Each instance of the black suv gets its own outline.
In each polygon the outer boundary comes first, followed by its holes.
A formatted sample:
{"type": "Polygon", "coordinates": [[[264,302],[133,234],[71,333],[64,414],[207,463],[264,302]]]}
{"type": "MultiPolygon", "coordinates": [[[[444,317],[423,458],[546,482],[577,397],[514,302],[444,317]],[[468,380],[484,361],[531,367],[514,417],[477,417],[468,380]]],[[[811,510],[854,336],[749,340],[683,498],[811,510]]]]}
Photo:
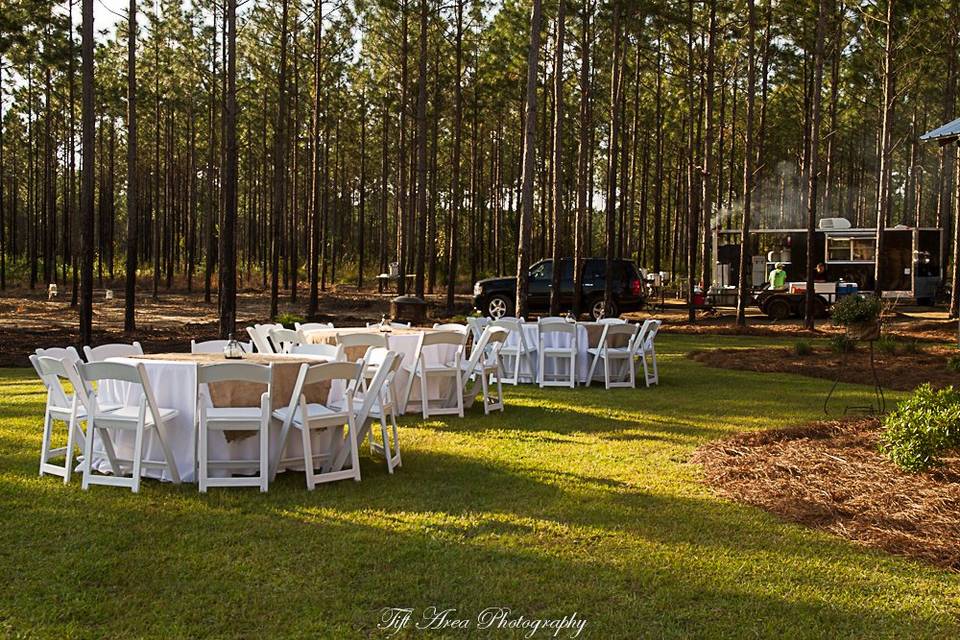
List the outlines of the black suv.
{"type": "MultiPolygon", "coordinates": [[[[639,271],[633,261],[618,259],[613,261],[614,282],[613,287],[614,309],[604,310],[606,260],[602,258],[590,258],[582,260],[582,308],[590,313],[593,318],[614,317],[625,311],[640,310],[644,303],[643,285],[639,271]]],[[[516,277],[497,277],[478,281],[474,286],[474,306],[485,315],[495,318],[513,315],[516,295],[516,277]]],[[[528,308],[534,312],[545,312],[549,311],[553,263],[551,258],[533,264],[529,270],[529,285],[528,308]]],[[[565,310],[571,310],[573,302],[573,258],[560,258],[560,307],[565,310]]]]}

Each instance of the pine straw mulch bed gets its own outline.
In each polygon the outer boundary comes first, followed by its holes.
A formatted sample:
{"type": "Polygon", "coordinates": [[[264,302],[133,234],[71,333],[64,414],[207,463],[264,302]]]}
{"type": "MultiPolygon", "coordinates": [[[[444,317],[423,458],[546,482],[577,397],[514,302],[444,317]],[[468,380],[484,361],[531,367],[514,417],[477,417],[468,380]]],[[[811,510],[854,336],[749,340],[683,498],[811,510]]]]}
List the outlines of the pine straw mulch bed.
{"type": "Polygon", "coordinates": [[[947,459],[940,469],[914,475],[901,471],[878,452],[879,423],[872,419],[822,422],[803,427],[746,433],[700,447],[690,462],[702,465],[705,483],[723,497],[764,509],[790,521],[823,530],[864,545],[879,548],[894,554],[918,559],[960,573],[960,458],[947,459]]]}
{"type": "MultiPolygon", "coordinates": [[[[737,349],[733,348],[690,352],[689,357],[696,361],[712,367],[768,373],[793,373],[835,381],[843,356],[818,347],[809,355],[799,356],[790,348],[737,349]]],[[[909,391],[924,383],[929,383],[937,388],[960,384],[960,373],[949,369],[946,363],[949,357],[958,353],[956,349],[951,347],[924,345],[921,351],[913,353],[901,351],[892,354],[875,351],[875,368],[882,387],[888,389],[909,391]]],[[[866,346],[860,345],[855,352],[848,354],[841,383],[870,384],[873,379],[869,363],[869,352],[866,346]]]]}

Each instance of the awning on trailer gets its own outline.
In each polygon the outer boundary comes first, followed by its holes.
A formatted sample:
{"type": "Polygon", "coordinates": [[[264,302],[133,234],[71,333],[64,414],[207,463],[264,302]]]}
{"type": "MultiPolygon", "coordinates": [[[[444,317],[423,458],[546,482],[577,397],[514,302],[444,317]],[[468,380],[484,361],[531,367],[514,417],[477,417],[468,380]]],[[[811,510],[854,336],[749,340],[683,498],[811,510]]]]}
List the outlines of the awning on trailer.
{"type": "Polygon", "coordinates": [[[960,118],[952,121],[924,134],[920,138],[921,141],[938,141],[941,146],[957,141],[960,137],[960,118]]]}

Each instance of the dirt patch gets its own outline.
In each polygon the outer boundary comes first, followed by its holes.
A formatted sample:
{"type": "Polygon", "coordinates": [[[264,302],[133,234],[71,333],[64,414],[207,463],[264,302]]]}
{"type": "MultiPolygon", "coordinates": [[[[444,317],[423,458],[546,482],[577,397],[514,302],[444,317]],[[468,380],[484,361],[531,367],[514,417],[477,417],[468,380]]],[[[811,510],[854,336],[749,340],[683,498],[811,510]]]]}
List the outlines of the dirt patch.
{"type": "MultiPolygon", "coordinates": [[[[140,341],[147,352],[188,351],[191,339],[204,340],[218,337],[218,308],[215,291],[211,302],[204,302],[202,292],[161,289],[155,300],[149,292],[138,292],[136,310],[136,332],[124,333],[124,302],[121,282],[113,299],[107,301],[102,290],[95,290],[93,332],[94,344],[140,341]]],[[[37,347],[79,345],[78,310],[70,304],[70,289],[63,286],[60,298],[48,301],[45,290],[16,290],[0,295],[0,366],[29,366],[28,355],[37,347]]],[[[378,321],[382,314],[388,314],[390,301],[396,294],[344,288],[323,292],[319,295],[319,312],[314,319],[346,326],[378,321]]],[[[269,317],[269,293],[247,288],[238,295],[237,327],[241,333],[246,326],[267,321],[269,317]]],[[[306,317],[309,292],[303,287],[296,302],[290,302],[290,291],[283,292],[278,310],[306,317]]],[[[439,295],[428,297],[433,315],[438,315],[446,298],[439,295]]],[[[465,313],[470,309],[465,295],[457,298],[457,312],[465,313]]]]}
{"type": "Polygon", "coordinates": [[[919,559],[955,571],[960,571],[960,458],[947,459],[943,467],[931,472],[913,475],[902,471],[877,452],[879,425],[874,419],[845,422],[823,422],[800,428],[746,433],[724,441],[712,442],[697,451],[691,461],[703,467],[705,483],[726,498],[765,509],[789,521],[824,530],[852,541],[899,555],[919,559]]]}
{"type": "MultiPolygon", "coordinates": [[[[691,352],[690,358],[712,367],[770,373],[792,373],[834,381],[838,374],[842,356],[821,348],[806,356],[798,356],[789,348],[765,348],[761,349],[719,349],[691,352]]],[[[917,353],[898,352],[893,354],[875,352],[876,373],[883,388],[908,391],[924,383],[929,383],[938,388],[960,384],[960,373],[948,369],[947,361],[950,356],[958,353],[956,349],[939,346],[925,346],[917,353]]],[[[861,345],[856,352],[848,354],[841,381],[845,383],[870,384],[873,380],[867,348],[861,345]]]]}

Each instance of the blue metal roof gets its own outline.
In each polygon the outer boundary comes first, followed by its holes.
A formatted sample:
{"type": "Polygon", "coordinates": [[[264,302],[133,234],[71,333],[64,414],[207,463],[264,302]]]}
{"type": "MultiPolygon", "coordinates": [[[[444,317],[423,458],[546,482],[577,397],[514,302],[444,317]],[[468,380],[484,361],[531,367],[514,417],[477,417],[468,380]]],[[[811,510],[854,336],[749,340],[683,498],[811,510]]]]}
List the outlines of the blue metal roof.
{"type": "Polygon", "coordinates": [[[938,140],[945,144],[957,139],[960,137],[960,118],[954,120],[922,135],[919,140],[926,141],[931,141],[938,140]]]}

